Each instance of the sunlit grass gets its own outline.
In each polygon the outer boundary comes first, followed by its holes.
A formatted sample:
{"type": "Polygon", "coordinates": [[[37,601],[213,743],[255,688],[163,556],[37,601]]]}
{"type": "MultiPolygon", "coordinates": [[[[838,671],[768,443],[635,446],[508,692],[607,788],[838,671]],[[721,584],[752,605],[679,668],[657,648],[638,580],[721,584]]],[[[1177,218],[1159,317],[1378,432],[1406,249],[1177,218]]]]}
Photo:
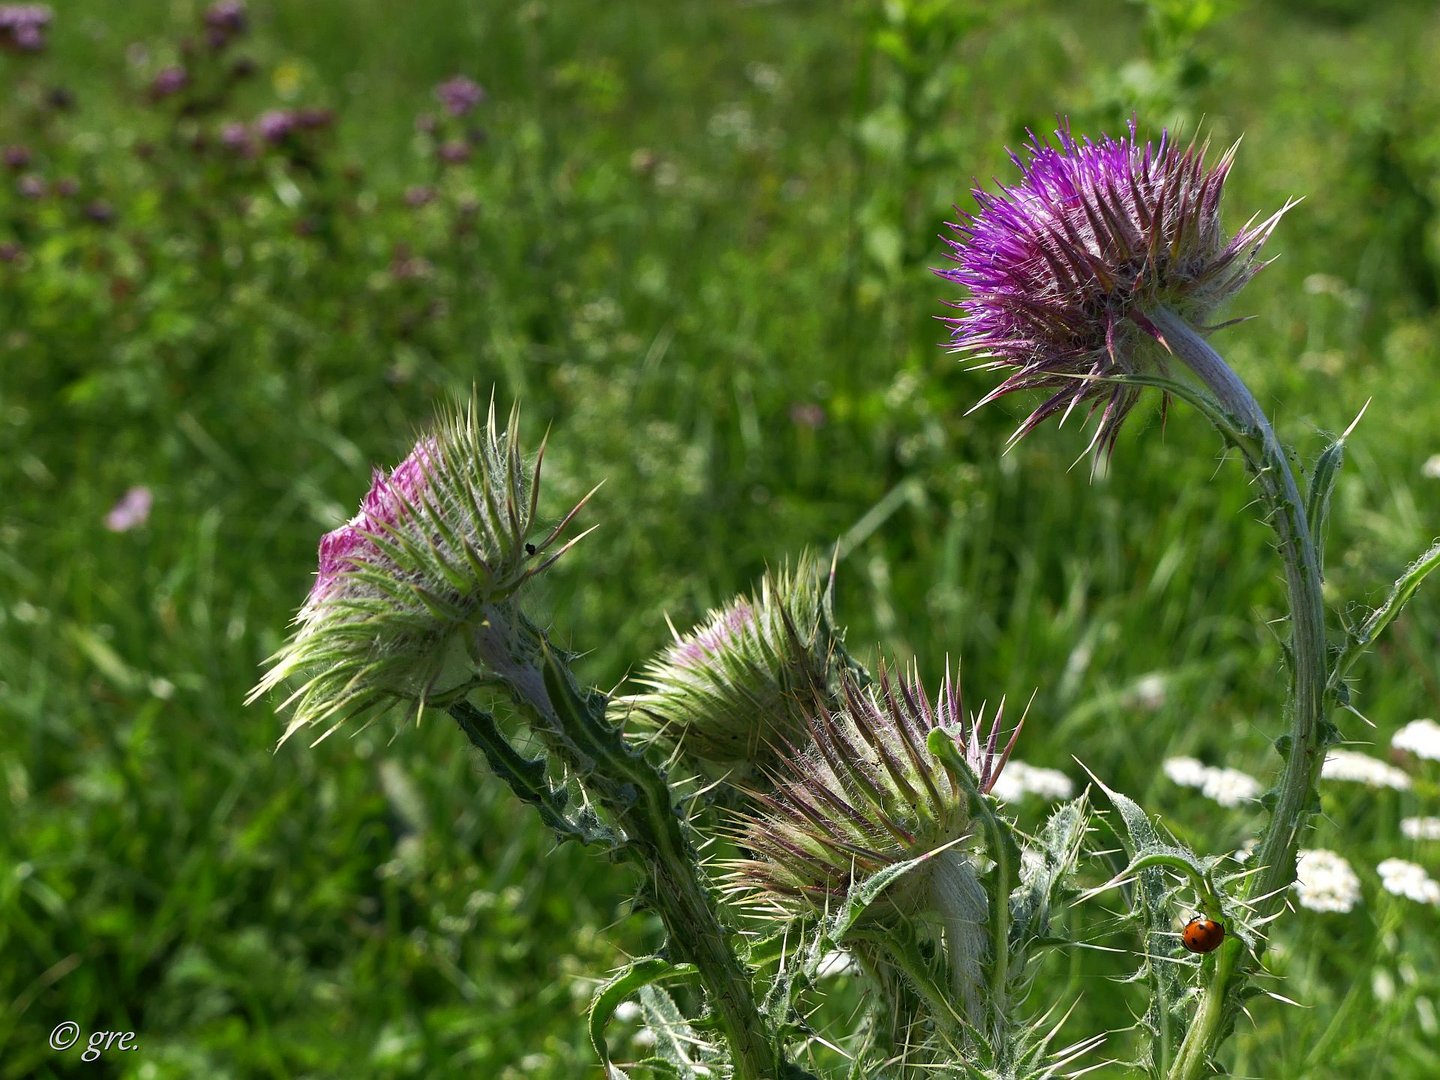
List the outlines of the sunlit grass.
{"type": "MultiPolygon", "coordinates": [[[[45,1046],[55,1023],[136,1031],[141,1050],[105,1060],[123,1075],[580,1076],[593,1066],[582,1017],[592,980],[659,937],[621,901],[639,887],[622,869],[561,849],[483,771],[444,718],[274,751],[281,722],[240,702],[310,585],[317,536],[352,514],[373,463],[399,460],[437,400],[496,385],[536,430],[553,423],[547,460],[552,515],[606,479],[584,522],[602,527],[551,573],[545,602],[553,627],[597,686],[614,686],[681,628],[796,552],[846,539],[835,604],[856,655],[914,656],[927,672],[959,657],[974,700],[1033,700],[1021,756],[1081,777],[1074,759],[1162,814],[1187,842],[1217,851],[1248,836],[1249,819],[1166,783],[1158,762],[1182,753],[1268,775],[1283,694],[1278,638],[1262,629],[1284,600],[1241,469],[1183,406],[1135,417],[1101,478],[1069,467],[1089,438],[1076,424],[998,452],[1023,410],[966,411],[991,384],[941,352],[939,239],[950,205],[1003,168],[1000,146],[1064,113],[1113,124],[1119,61],[1143,54],[1135,7],[1102,3],[990,13],[925,60],[932,84],[907,83],[872,5],[646,5],[258,4],[244,51],[260,69],[232,98],[240,120],[279,105],[334,108],[315,172],[194,155],[142,88],[197,22],[198,5],[59,4],[46,56],[0,56],[0,144],[27,144],[47,184],[70,176],[118,212],[102,226],[57,195],[27,201],[0,175],[0,235],[26,251],[0,267],[0,851],[0,1077],[67,1074],[74,1061],[45,1046]],[[487,86],[472,162],[440,171],[413,126],[439,80],[463,71],[487,86]],[[103,517],[137,483],[155,494],[146,524],[112,534],[103,517]],[[55,85],[74,91],[75,111],[51,115],[36,103],[55,85]],[[434,203],[406,205],[414,185],[435,186],[434,203]]],[[[1212,65],[1173,107],[1242,146],[1227,200],[1237,218],[1304,194],[1271,243],[1284,256],[1248,289],[1239,312],[1260,317],[1216,337],[1305,459],[1373,397],[1336,498],[1328,583],[1332,605],[1368,603],[1440,527],[1440,483],[1420,469],[1437,452],[1439,329],[1396,221],[1414,214],[1436,270],[1436,88],[1419,79],[1438,28],[1422,6],[1321,25],[1278,3],[1234,14],[1200,40],[1212,65]]],[[[1436,912],[1380,893],[1372,867],[1394,853],[1440,870],[1436,845],[1399,839],[1398,817],[1440,812],[1433,762],[1412,790],[1368,808],[1356,791],[1327,797],[1317,839],[1364,869],[1367,905],[1349,916],[1301,914],[1274,952],[1296,1009],[1261,1000],[1233,1046],[1237,1076],[1432,1075],[1439,971],[1436,912]]],[[[1440,600],[1431,588],[1364,665],[1346,736],[1375,744],[1440,701],[1440,600]]],[[[1090,954],[1056,961],[1056,974],[1087,995],[1071,1022],[1075,1039],[1124,1011],[1112,961],[1090,954]]],[[[1083,914],[1105,945],[1114,922],[1100,908],[1083,914]]]]}

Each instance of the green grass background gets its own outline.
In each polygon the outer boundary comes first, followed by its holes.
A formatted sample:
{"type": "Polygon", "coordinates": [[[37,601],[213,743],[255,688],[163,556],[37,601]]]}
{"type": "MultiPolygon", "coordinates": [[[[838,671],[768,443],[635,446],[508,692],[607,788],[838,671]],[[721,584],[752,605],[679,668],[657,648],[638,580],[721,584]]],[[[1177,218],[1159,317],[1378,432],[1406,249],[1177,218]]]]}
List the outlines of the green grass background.
{"type": "MultiPolygon", "coordinates": [[[[1283,587],[1242,471],[1192,411],[1139,410],[1105,474],[1071,467],[1089,433],[1049,427],[1002,455],[1023,402],[966,412],[991,383],[941,351],[941,231],[973,184],[1014,177],[1002,150],[1066,114],[1080,133],[1177,124],[1241,146],[1226,198],[1230,225],[1304,195],[1271,241],[1278,260],[1245,291],[1218,343],[1306,461],[1370,399],[1337,494],[1326,589],[1339,612],[1371,602],[1440,528],[1440,483],[1421,468],[1440,448],[1440,87],[1433,72],[1440,22],[1425,3],[894,3],[254,2],[244,52],[260,69],[206,125],[283,104],[326,105],[338,118],[312,171],[235,167],[186,147],[187,126],[142,90],[198,25],[199,5],[66,0],[43,58],[0,57],[0,142],[31,146],[37,175],[78,178],[81,195],[28,200],[0,184],[0,235],[25,249],[0,271],[0,1078],[70,1075],[82,1066],[45,1045],[56,1023],[136,1032],[139,1048],[91,1067],[115,1077],[597,1076],[582,1017],[595,978],[659,941],[654,923],[629,911],[629,872],[553,845],[439,716],[276,749],[280,720],[241,701],[309,586],[317,537],[353,513],[372,465],[398,461],[439,402],[476,392],[522,402],[533,438],[550,426],[548,513],[605,480],[583,523],[601,528],[548,575],[542,610],[597,686],[616,686],[668,637],[787,556],[844,541],[836,605],[854,651],[938,670],[961,657],[971,701],[1034,698],[1019,756],[1081,776],[1076,758],[1205,852],[1251,837],[1256,821],[1168,785],[1156,765],[1179,752],[1269,776],[1284,690],[1276,637],[1283,587]],[[467,165],[438,171],[413,126],[439,80],[462,71],[485,84],[484,139],[467,165]],[[118,535],[102,527],[107,509],[136,483],[156,494],[148,524],[118,535]],[[96,226],[76,209],[85,198],[109,199],[117,220],[96,226]],[[55,85],[74,92],[73,112],[43,105],[55,85]],[[439,197],[412,209],[403,192],[421,183],[439,197]]],[[[1226,1060],[1237,1076],[1422,1078],[1439,1074],[1440,917],[1379,890],[1373,864],[1399,854],[1440,873],[1440,850],[1400,839],[1400,816],[1440,811],[1434,765],[1407,794],[1328,790],[1313,845],[1341,850],[1361,871],[1367,902],[1348,916],[1303,913],[1278,928],[1273,988],[1305,1007],[1256,998],[1226,1060]]],[[[1428,589],[1363,667],[1347,737],[1378,745],[1440,698],[1440,591],[1428,589]]],[[[1078,1040],[1138,1007],[1121,959],[1076,950],[1055,965],[1046,993],[1082,1002],[1065,1031],[1078,1040]]],[[[1072,914],[1082,938],[1122,948],[1100,906],[1072,914]]]]}

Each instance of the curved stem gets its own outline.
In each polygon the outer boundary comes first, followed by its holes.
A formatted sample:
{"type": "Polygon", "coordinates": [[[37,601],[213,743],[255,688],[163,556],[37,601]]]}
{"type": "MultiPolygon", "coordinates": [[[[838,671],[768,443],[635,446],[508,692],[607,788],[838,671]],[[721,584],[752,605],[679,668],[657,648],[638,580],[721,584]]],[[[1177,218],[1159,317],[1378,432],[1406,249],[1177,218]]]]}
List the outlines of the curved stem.
{"type": "MultiPolygon", "coordinates": [[[[1294,880],[1300,836],[1309,822],[1325,750],[1328,667],[1320,567],[1304,504],[1286,455],[1268,420],[1250,391],[1194,327],[1170,310],[1162,308],[1149,314],[1172,353],[1198,376],[1259,445],[1240,447],[1257,479],[1284,566],[1290,607],[1289,657],[1292,675],[1289,737],[1277,743],[1285,761],[1258,857],[1259,871],[1250,881],[1248,898],[1258,925],[1282,907],[1285,893],[1294,880]]],[[[1198,1076],[1229,1028],[1231,982],[1254,968],[1259,956],[1243,957],[1241,943],[1233,940],[1221,948],[1198,1013],[1170,1073],[1171,1080],[1189,1080],[1198,1076]]]]}

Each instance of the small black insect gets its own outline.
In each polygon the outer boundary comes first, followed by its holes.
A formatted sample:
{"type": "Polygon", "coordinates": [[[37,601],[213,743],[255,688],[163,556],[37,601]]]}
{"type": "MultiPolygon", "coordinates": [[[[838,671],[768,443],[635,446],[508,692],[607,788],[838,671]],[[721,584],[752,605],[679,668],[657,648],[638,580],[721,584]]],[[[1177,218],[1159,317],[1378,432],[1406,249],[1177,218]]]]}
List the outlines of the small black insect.
{"type": "Polygon", "coordinates": [[[524,546],[527,555],[533,556],[537,550],[534,544],[527,542],[524,546]]]}

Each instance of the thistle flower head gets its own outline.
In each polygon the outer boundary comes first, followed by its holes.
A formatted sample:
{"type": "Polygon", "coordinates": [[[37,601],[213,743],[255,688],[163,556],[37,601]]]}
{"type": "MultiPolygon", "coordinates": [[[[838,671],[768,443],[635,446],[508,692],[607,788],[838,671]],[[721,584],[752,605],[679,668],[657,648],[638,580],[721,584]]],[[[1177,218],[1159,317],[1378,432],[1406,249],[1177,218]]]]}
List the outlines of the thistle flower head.
{"type": "MultiPolygon", "coordinates": [[[[756,807],[741,814],[737,838],[754,856],[731,863],[731,889],[755,907],[791,915],[821,914],[841,906],[852,886],[878,872],[965,839],[971,834],[971,808],[965,785],[934,757],[926,744],[932,730],[941,730],[953,740],[981,793],[988,793],[1000,776],[1020,728],[1002,748],[999,738],[1003,707],[996,712],[987,737],[982,738],[978,719],[967,722],[958,688],[947,673],[933,705],[916,675],[896,682],[882,668],[877,685],[861,688],[848,675],[842,678],[839,708],[816,710],[809,719],[810,747],[790,754],[776,769],[776,789],[757,797],[756,807]]],[[[907,889],[903,881],[885,892],[891,910],[925,904],[926,888],[907,889]]]]}
{"type": "Polygon", "coordinates": [[[327,723],[326,736],[345,719],[397,701],[443,705],[466,693],[485,677],[483,657],[495,654],[494,632],[517,624],[516,593],[576,541],[549,550],[579,508],[572,510],[544,539],[528,544],[539,492],[539,459],[532,468],[520,453],[517,412],[503,432],[497,428],[493,406],[482,424],[473,406],[445,416],[392,471],[377,470],[357,516],[320,539],[317,577],[288,642],[269,660],[270,668],[249,696],[251,701],[295,677],[300,685],[283,704],[294,710],[285,738],[306,725],[327,723]]]}
{"type": "Polygon", "coordinates": [[[950,319],[952,349],[982,361],[981,367],[1012,370],[981,404],[1013,391],[1037,388],[1053,392],[1018,428],[1018,439],[1047,418],[1089,400],[1103,410],[1094,445],[1112,447],[1119,426],[1139,395],[1136,387],[1103,382],[1106,377],[1164,369],[1163,337],[1148,317],[1163,306],[1195,326],[1204,327],[1215,310],[1263,267],[1257,254],[1285,210],[1227,237],[1220,220],[1221,195],[1236,147],[1206,168],[1207,143],[1180,148],[1165,131],[1157,143],[1139,142],[1133,120],[1127,137],[1077,140],[1063,125],[1052,140],[1033,135],[1023,154],[1011,152],[1021,180],[992,194],[976,189],[977,209],[950,226],[955,235],[947,241],[955,267],[935,272],[967,288],[969,297],[953,305],[962,313],[950,319]]]}
{"type": "Polygon", "coordinates": [[[774,761],[775,751],[807,739],[807,702],[828,695],[833,670],[844,661],[830,615],[828,577],[814,558],[802,555],[795,567],[766,573],[758,591],[711,612],[703,623],[676,639],[638,678],[648,691],[626,701],[637,726],[651,738],[674,747],[704,768],[752,777],[774,761]]]}

